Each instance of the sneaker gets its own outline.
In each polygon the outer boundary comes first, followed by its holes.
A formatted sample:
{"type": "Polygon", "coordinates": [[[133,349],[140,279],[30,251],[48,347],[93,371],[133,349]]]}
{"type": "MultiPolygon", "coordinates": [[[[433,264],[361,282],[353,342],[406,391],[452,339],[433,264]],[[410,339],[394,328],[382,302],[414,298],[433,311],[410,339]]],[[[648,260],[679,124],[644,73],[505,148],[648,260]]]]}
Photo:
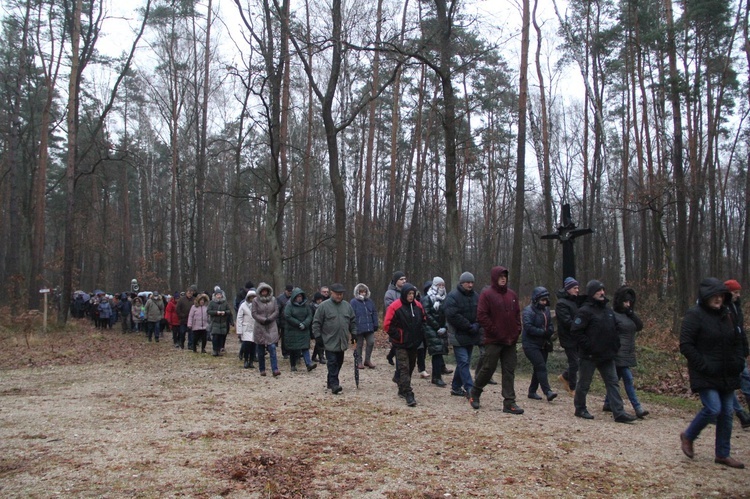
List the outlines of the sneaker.
{"type": "Polygon", "coordinates": [[[624,413],[614,418],[614,421],[620,423],[631,423],[637,420],[637,417],[628,413],[624,413]]]}
{"type": "Polygon", "coordinates": [[[333,394],[340,394],[343,390],[343,388],[339,385],[333,385],[331,389],[333,394]]]}
{"type": "Polygon", "coordinates": [[[420,377],[424,379],[426,379],[430,378],[430,374],[426,371],[422,371],[421,373],[420,371],[420,377]]]}
{"type": "Polygon", "coordinates": [[[584,410],[575,412],[575,416],[583,419],[592,420],[594,419],[594,416],[589,413],[585,408],[584,410]]]}
{"type": "Polygon", "coordinates": [[[610,405],[607,403],[606,402],[603,406],[602,411],[605,412],[612,412],[610,405]]]}
{"type": "Polygon", "coordinates": [[[554,400],[558,395],[558,394],[552,391],[549,391],[546,395],[547,401],[550,402],[554,400]]]}
{"type": "Polygon", "coordinates": [[[405,396],[407,406],[412,407],[416,406],[417,404],[413,392],[408,392],[405,396]]]}
{"type": "Polygon", "coordinates": [[[456,396],[466,397],[467,396],[467,392],[462,388],[457,389],[451,388],[450,393],[451,395],[456,396]]]}
{"type": "Polygon", "coordinates": [[[513,403],[509,405],[505,407],[504,406],[503,412],[516,415],[520,415],[524,413],[524,410],[519,407],[514,403],[513,403]]]}
{"type": "Polygon", "coordinates": [[[444,387],[448,385],[440,378],[433,378],[431,383],[439,387],[444,387]]]}
{"type": "Polygon", "coordinates": [[[540,396],[535,392],[531,393],[529,393],[528,396],[529,399],[538,400],[542,400],[542,397],[540,396]]]}
{"type": "Polygon", "coordinates": [[[307,367],[307,371],[309,372],[317,368],[317,364],[316,363],[312,363],[305,366],[307,367]]]}

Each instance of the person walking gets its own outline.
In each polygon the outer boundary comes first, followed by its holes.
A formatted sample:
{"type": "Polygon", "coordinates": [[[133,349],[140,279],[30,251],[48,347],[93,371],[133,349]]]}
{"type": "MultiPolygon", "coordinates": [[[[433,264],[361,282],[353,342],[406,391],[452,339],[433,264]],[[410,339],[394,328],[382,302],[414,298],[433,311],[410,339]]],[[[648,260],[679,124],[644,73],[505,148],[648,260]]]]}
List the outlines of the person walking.
{"type": "Polygon", "coordinates": [[[188,318],[188,329],[193,339],[192,346],[192,351],[197,354],[197,347],[200,342],[201,345],[201,353],[206,353],[207,337],[207,333],[209,326],[208,307],[209,299],[207,294],[199,294],[195,300],[191,308],[188,318]]]}
{"type": "MultiPolygon", "coordinates": [[[[741,297],[741,286],[738,281],[731,279],[724,282],[732,297],[728,307],[730,313],[733,319],[735,327],[739,328],[742,334],[746,334],[744,326],[744,315],[742,310],[741,297]]],[[[740,377],[740,390],[749,408],[750,408],[750,372],[746,362],[740,377]]],[[[740,421],[742,429],[750,427],[750,414],[743,409],[735,392],[733,400],[733,410],[740,421]]]]}
{"type": "Polygon", "coordinates": [[[563,288],[557,291],[557,296],[558,300],[555,307],[555,315],[558,327],[558,334],[560,345],[564,350],[567,360],[567,368],[558,378],[563,384],[565,388],[569,393],[573,394],[576,387],[579,361],[577,345],[575,339],[570,332],[579,307],[585,297],[579,296],[579,282],[572,277],[567,277],[564,281],[563,288]]]}
{"type": "Polygon", "coordinates": [[[591,280],[587,285],[587,298],[574,319],[571,333],[576,340],[579,351],[579,378],[574,396],[575,416],[585,419],[595,419],[587,409],[586,400],[595,369],[598,370],[605,384],[607,396],[615,421],[621,423],[630,423],[637,418],[624,410],[616,372],[615,359],[620,346],[620,342],[613,311],[606,304],[610,301],[606,298],[604,284],[597,280],[591,280]]]}
{"type": "Polygon", "coordinates": [[[356,316],[349,302],[343,300],[345,289],[343,285],[338,282],[330,286],[331,298],[322,302],[315,313],[312,324],[313,334],[316,339],[321,338],[324,344],[328,370],[327,387],[334,394],[340,394],[343,390],[340,383],[339,374],[344,361],[345,352],[348,348],[350,336],[356,333],[356,316]]]}
{"type": "Polygon", "coordinates": [[[178,342],[181,348],[184,348],[186,337],[188,349],[194,350],[194,339],[192,331],[188,327],[188,318],[197,292],[197,288],[195,285],[191,285],[183,295],[181,294],[176,305],[176,312],[179,322],[178,342]]]}
{"type": "Polygon", "coordinates": [[[122,320],[121,327],[122,325],[122,333],[124,334],[128,332],[132,329],[132,304],[127,293],[123,292],[120,296],[120,300],[118,306],[122,320]]]}
{"type": "Polygon", "coordinates": [[[252,306],[252,316],[255,320],[254,331],[259,370],[261,376],[266,376],[266,368],[265,355],[267,350],[269,356],[272,373],[274,377],[280,376],[277,357],[277,344],[279,341],[279,333],[277,324],[277,320],[279,313],[279,308],[278,303],[274,296],[272,287],[265,282],[261,282],[257,289],[258,296],[253,299],[252,306]]]}
{"type": "Polygon", "coordinates": [[[449,346],[445,314],[445,301],[447,296],[445,282],[441,277],[435,276],[432,280],[425,282],[425,288],[421,300],[422,305],[429,322],[433,323],[434,327],[425,328],[426,341],[428,352],[431,356],[432,369],[431,382],[440,388],[448,385],[442,380],[442,374],[450,374],[446,368],[444,358],[449,352],[449,346]]]}
{"type": "MultiPolygon", "coordinates": [[[[404,272],[400,271],[395,271],[392,275],[391,281],[384,295],[384,315],[391,304],[400,299],[400,295],[403,285],[407,282],[407,278],[404,272]]],[[[395,348],[391,347],[386,357],[389,364],[394,366],[395,352],[395,348]]],[[[398,368],[394,376],[394,380],[396,380],[398,368]]]]}
{"type": "Polygon", "coordinates": [[[212,344],[212,355],[215,357],[221,355],[225,348],[226,337],[233,322],[233,314],[231,305],[227,301],[226,296],[222,290],[218,289],[214,294],[212,301],[208,305],[207,313],[210,319],[210,332],[212,344]]]}
{"type": "Polygon", "coordinates": [[[145,306],[144,305],[141,296],[135,296],[133,300],[133,304],[132,308],[131,315],[133,326],[133,330],[139,332],[144,331],[146,318],[145,306]]]}
{"type": "Polygon", "coordinates": [[[514,385],[517,362],[516,345],[521,333],[520,307],[516,293],[507,286],[508,270],[501,266],[491,268],[491,285],[483,290],[479,298],[477,310],[477,320],[483,331],[483,342],[485,349],[485,357],[470,394],[470,403],[473,409],[479,409],[482,391],[492,377],[499,362],[501,367],[501,390],[503,398],[503,412],[518,415],[523,414],[524,410],[517,406],[514,385]]]}
{"type": "MultiPolygon", "coordinates": [[[[176,308],[180,295],[179,291],[176,291],[171,297],[165,308],[165,318],[172,333],[173,344],[175,348],[180,348],[179,335],[179,331],[180,327],[179,322],[179,318],[176,311],[176,308]]],[[[184,343],[181,347],[184,348],[184,343]]]]}
{"type": "Polygon", "coordinates": [[[549,291],[543,287],[537,287],[532,291],[531,302],[523,311],[522,316],[523,329],[522,334],[522,344],[524,353],[533,366],[531,381],[528,391],[528,399],[541,400],[541,396],[537,394],[537,389],[541,385],[542,391],[549,403],[558,396],[551,388],[548,378],[547,362],[549,353],[552,349],[552,338],[554,334],[554,329],[549,308],[549,291]]]}
{"type": "Polygon", "coordinates": [[[286,337],[287,347],[289,354],[291,371],[296,372],[298,360],[302,358],[306,367],[308,372],[318,367],[316,363],[311,362],[309,349],[310,345],[310,337],[312,322],[314,315],[307,302],[306,295],[301,288],[293,288],[290,298],[284,309],[286,328],[286,337]]]}
{"type": "Polygon", "coordinates": [[[680,352],[687,359],[691,390],[699,395],[703,406],[684,432],[680,433],[681,449],[688,458],[694,458],[694,442],[709,423],[716,422],[715,443],[714,447],[715,463],[738,469],[744,468],[744,464],[730,456],[733,415],[733,399],[735,390],[740,387],[740,376],[745,364],[745,360],[749,354],[747,336],[734,324],[728,305],[731,301],[731,294],[723,282],[715,278],[707,278],[700,281],[697,304],[688,310],[682,322],[680,334],[680,352]]]}
{"type": "Polygon", "coordinates": [[[479,344],[481,337],[480,325],[477,321],[477,308],[479,296],[474,290],[474,276],[469,272],[462,272],[457,287],[447,295],[445,302],[445,316],[449,341],[453,349],[456,362],[456,367],[451,385],[451,395],[467,397],[473,386],[470,365],[473,348],[479,344]]]}
{"type": "Polygon", "coordinates": [[[254,368],[253,360],[256,354],[256,349],[254,339],[254,329],[255,321],[252,316],[252,302],[257,295],[255,288],[250,288],[247,292],[245,298],[240,305],[237,311],[236,327],[236,331],[242,344],[240,350],[240,357],[243,361],[243,368],[248,369],[254,368]]]}
{"type": "MultiPolygon", "coordinates": [[[[321,364],[326,364],[325,353],[325,349],[322,338],[315,338],[311,328],[310,335],[310,340],[313,341],[313,351],[311,361],[321,364]]],[[[322,292],[319,291],[314,293],[312,301],[308,304],[314,317],[315,313],[322,302],[327,299],[322,292]]],[[[325,288],[328,292],[330,296],[330,289],[326,285],[325,288]]]]}
{"type": "Polygon", "coordinates": [[[396,350],[396,364],[398,368],[398,395],[405,399],[407,405],[412,407],[417,405],[411,385],[411,377],[417,362],[417,349],[424,341],[424,332],[426,317],[421,304],[416,298],[417,288],[407,282],[401,289],[401,296],[399,300],[392,303],[388,308],[384,319],[383,328],[387,333],[391,343],[396,350]]]}
{"type": "Polygon", "coordinates": [[[371,361],[371,356],[375,342],[375,331],[379,328],[378,314],[374,303],[370,298],[371,294],[367,285],[360,283],[354,287],[354,298],[349,302],[355,313],[357,324],[356,345],[357,357],[360,363],[359,368],[363,369],[365,366],[372,369],[376,367],[371,361]],[[363,359],[363,348],[366,343],[365,355],[363,359]]]}
{"type": "MultiPolygon", "coordinates": [[[[627,396],[633,407],[637,418],[642,419],[650,413],[642,407],[635,390],[631,368],[637,366],[635,339],[636,341],[636,333],[643,329],[643,323],[634,310],[636,299],[635,291],[627,286],[623,286],[615,292],[613,300],[613,307],[616,325],[620,341],[620,347],[615,358],[616,369],[618,378],[622,380],[627,396]]],[[[605,396],[603,411],[611,411],[608,400],[605,396]]]]}
{"type": "Polygon", "coordinates": [[[155,342],[159,342],[160,332],[160,323],[164,316],[164,303],[159,293],[154,291],[148,299],[145,306],[146,322],[146,328],[148,340],[150,343],[153,337],[155,342]]]}

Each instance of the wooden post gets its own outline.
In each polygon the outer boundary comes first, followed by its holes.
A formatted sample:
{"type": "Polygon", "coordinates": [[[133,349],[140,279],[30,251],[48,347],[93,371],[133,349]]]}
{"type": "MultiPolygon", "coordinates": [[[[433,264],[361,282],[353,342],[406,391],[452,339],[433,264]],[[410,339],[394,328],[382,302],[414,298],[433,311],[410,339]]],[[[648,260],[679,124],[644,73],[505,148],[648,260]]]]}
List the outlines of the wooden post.
{"type": "Polygon", "coordinates": [[[44,295],[43,323],[43,330],[46,334],[47,330],[47,326],[48,306],[48,295],[51,289],[47,288],[43,288],[38,291],[44,295]]]}

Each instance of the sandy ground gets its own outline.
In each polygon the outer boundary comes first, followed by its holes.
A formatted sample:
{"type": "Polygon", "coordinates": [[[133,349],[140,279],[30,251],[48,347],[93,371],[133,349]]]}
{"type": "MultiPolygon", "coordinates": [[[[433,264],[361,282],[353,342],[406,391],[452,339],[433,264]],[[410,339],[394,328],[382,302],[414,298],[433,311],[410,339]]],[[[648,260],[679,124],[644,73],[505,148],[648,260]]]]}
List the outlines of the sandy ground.
{"type": "MultiPolygon", "coordinates": [[[[516,379],[518,402],[527,412],[518,416],[503,413],[499,386],[487,387],[479,411],[472,410],[466,400],[415,376],[413,383],[418,405],[410,409],[398,396],[383,349],[375,352],[376,369],[362,371],[359,390],[354,387],[352,356],[348,353],[341,379],[344,390],[338,397],[325,390],[325,365],[311,371],[290,372],[288,361],[281,361],[281,377],[260,377],[257,370],[242,370],[235,338],[228,340],[227,355],[219,358],[174,349],[169,341],[148,344],[142,336],[103,332],[65,342],[55,354],[36,355],[43,345],[15,345],[0,360],[0,497],[33,497],[407,497],[750,497],[750,469],[732,470],[713,463],[714,428],[710,426],[696,443],[696,458],[690,461],[680,452],[678,435],[693,414],[650,404],[651,416],[632,424],[618,424],[601,411],[602,397],[590,396],[589,406],[596,419],[588,422],[574,417],[572,399],[559,385],[560,397],[551,403],[526,399],[527,379],[516,379]]],[[[736,427],[732,439],[733,457],[750,464],[750,433],[736,427]]]]}

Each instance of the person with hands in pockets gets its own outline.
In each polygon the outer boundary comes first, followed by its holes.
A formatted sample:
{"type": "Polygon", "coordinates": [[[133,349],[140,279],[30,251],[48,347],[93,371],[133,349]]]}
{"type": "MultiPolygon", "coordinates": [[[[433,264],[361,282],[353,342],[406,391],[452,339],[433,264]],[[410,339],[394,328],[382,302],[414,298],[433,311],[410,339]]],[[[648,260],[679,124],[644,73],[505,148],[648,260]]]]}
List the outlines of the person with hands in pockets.
{"type": "Polygon", "coordinates": [[[528,398],[535,400],[542,400],[541,396],[537,394],[537,390],[540,385],[543,393],[550,402],[556,398],[557,394],[551,388],[548,378],[547,361],[548,355],[552,350],[552,338],[554,334],[554,326],[552,322],[549,306],[549,291],[543,287],[536,287],[532,292],[531,303],[523,309],[522,318],[523,327],[522,338],[522,344],[524,353],[534,367],[528,392],[528,398]]]}

